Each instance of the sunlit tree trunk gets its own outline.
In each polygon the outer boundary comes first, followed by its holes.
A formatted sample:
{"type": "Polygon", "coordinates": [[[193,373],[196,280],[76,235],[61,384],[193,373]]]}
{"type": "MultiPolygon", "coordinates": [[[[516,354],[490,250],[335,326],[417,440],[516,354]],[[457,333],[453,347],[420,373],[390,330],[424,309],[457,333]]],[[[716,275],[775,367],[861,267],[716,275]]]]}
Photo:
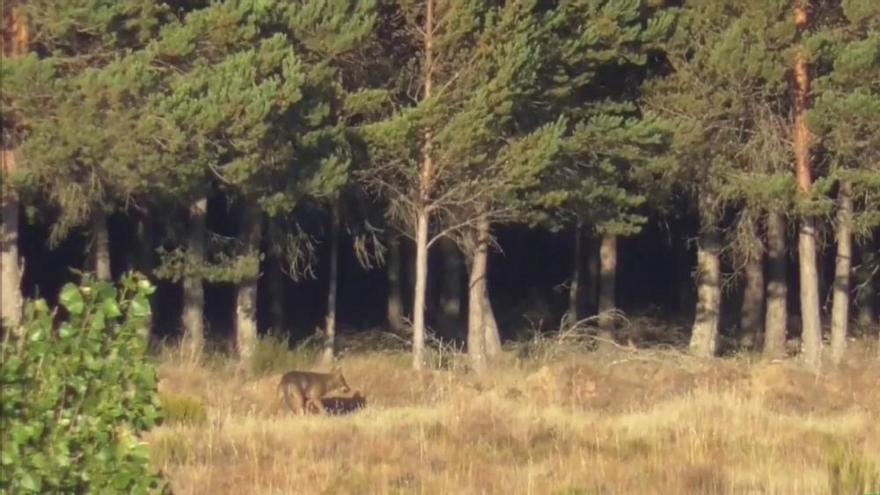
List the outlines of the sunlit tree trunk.
{"type": "MultiPolygon", "coordinates": [[[[764,249],[755,249],[748,253],[744,269],[745,280],[740,319],[740,343],[743,347],[750,348],[756,347],[763,333],[765,289],[764,272],[763,264],[764,258],[764,249]]],[[[749,242],[756,246],[762,246],[755,224],[748,219],[747,230],[745,234],[750,237],[749,242]]]]}
{"type": "Polygon", "coordinates": [[[488,237],[488,228],[484,232],[482,220],[480,221],[470,263],[469,290],[468,336],[467,343],[471,367],[477,372],[485,371],[487,358],[486,353],[486,311],[487,307],[485,303],[486,279],[488,263],[488,237]]]}
{"type": "Polygon", "coordinates": [[[845,352],[849,318],[850,293],[850,280],[852,249],[852,232],[853,210],[850,182],[842,181],[838,196],[837,235],[837,251],[834,280],[831,325],[831,350],[832,358],[835,363],[840,363],[845,352]]]}
{"type": "Polygon", "coordinates": [[[693,355],[704,357],[714,357],[717,353],[721,307],[721,272],[720,265],[721,235],[717,226],[717,220],[709,210],[711,206],[711,201],[701,201],[702,214],[698,244],[697,259],[697,304],[690,345],[690,350],[693,355]]]}
{"type": "Polygon", "coordinates": [[[396,233],[392,233],[388,240],[388,263],[386,268],[387,272],[388,286],[387,315],[387,321],[390,328],[395,331],[399,332],[404,329],[403,306],[401,279],[401,255],[400,238],[396,233]]]}
{"type": "MultiPolygon", "coordinates": [[[[432,139],[430,131],[425,132],[422,164],[420,173],[419,198],[416,214],[416,270],[413,309],[413,368],[420,371],[424,366],[424,353],[426,329],[425,324],[425,309],[427,286],[428,266],[429,207],[431,196],[431,185],[434,174],[434,165],[431,153],[431,145],[432,139]]],[[[433,84],[432,73],[434,61],[434,0],[427,0],[424,32],[424,80],[423,84],[424,90],[423,96],[426,101],[431,97],[433,84]]]]}
{"type": "MultiPolygon", "coordinates": [[[[0,233],[2,245],[2,252],[0,252],[0,271],[2,271],[2,281],[0,281],[0,307],[2,307],[2,326],[9,328],[17,328],[20,322],[22,311],[22,300],[21,285],[22,275],[19,263],[18,235],[19,225],[19,202],[15,192],[8,184],[2,184],[2,229],[0,233]]],[[[15,171],[15,156],[13,150],[2,150],[4,180],[15,171]]]]}
{"type": "Polygon", "coordinates": [[[246,275],[238,285],[236,308],[236,342],[239,355],[242,362],[249,363],[252,356],[257,339],[257,305],[259,266],[259,257],[261,234],[261,211],[255,204],[246,204],[243,209],[241,219],[240,238],[244,248],[242,254],[251,260],[249,267],[255,271],[246,275]]]}
{"type": "Polygon", "coordinates": [[[91,254],[93,266],[92,268],[97,279],[103,281],[109,281],[112,279],[110,245],[107,218],[106,214],[100,206],[94,210],[92,222],[92,252],[91,254]]]}
{"type": "Polygon", "coordinates": [[[603,234],[601,240],[599,259],[600,259],[599,296],[598,306],[599,322],[603,337],[610,338],[615,324],[614,310],[616,309],[616,289],[617,247],[617,235],[603,234]]]}
{"type": "Polygon", "coordinates": [[[413,368],[420,371],[424,365],[424,352],[426,331],[425,322],[425,308],[427,283],[428,225],[427,212],[422,211],[417,215],[416,250],[416,275],[413,306],[413,368]]]}
{"type": "Polygon", "coordinates": [[[786,228],[784,215],[779,211],[767,213],[767,256],[768,266],[767,301],[765,319],[765,334],[763,348],[763,353],[766,358],[773,359],[784,357],[788,321],[787,299],[788,295],[787,272],[786,228]]]}
{"type": "Polygon", "coordinates": [[[490,359],[500,354],[502,349],[501,342],[500,333],[491,303],[489,295],[488,272],[488,266],[491,230],[491,226],[488,217],[484,216],[478,219],[478,241],[484,246],[479,251],[484,258],[481,263],[483,272],[480,277],[483,328],[484,334],[484,342],[486,357],[490,359]]]}
{"type": "MultiPolygon", "coordinates": [[[[805,215],[800,224],[799,236],[800,303],[801,307],[803,358],[810,367],[818,369],[821,359],[822,341],[818,281],[816,232],[815,219],[805,215]]],[[[811,146],[812,136],[807,125],[807,114],[809,109],[810,87],[810,71],[806,49],[802,45],[795,54],[794,75],[794,149],[796,161],[796,175],[801,196],[806,197],[810,194],[812,186],[812,175],[811,146]]],[[[810,0],[801,0],[795,7],[795,20],[798,31],[802,32],[809,28],[811,4],[810,0]]]]}
{"type": "Polygon", "coordinates": [[[202,270],[205,259],[207,199],[203,197],[191,202],[189,209],[189,219],[187,231],[187,249],[186,253],[183,280],[183,302],[182,319],[184,331],[184,345],[193,356],[199,355],[203,348],[205,338],[204,325],[204,292],[202,270]]]}
{"type": "Polygon", "coordinates": [[[340,215],[338,202],[333,207],[331,220],[330,243],[330,256],[329,279],[327,301],[327,309],[324,347],[323,352],[323,360],[325,364],[332,363],[335,351],[336,335],[337,305],[337,301],[339,270],[339,257],[340,215]]]}
{"type": "MultiPolygon", "coordinates": [[[[0,210],[2,210],[2,224],[0,224],[0,324],[8,328],[17,328],[21,319],[23,301],[21,289],[22,277],[22,268],[20,264],[18,238],[20,207],[17,193],[7,181],[17,170],[16,149],[7,147],[4,139],[4,146],[0,153],[2,164],[0,168],[0,192],[0,210]]],[[[29,49],[30,35],[28,23],[20,2],[6,0],[3,7],[3,40],[2,59],[23,57],[29,49]]]]}

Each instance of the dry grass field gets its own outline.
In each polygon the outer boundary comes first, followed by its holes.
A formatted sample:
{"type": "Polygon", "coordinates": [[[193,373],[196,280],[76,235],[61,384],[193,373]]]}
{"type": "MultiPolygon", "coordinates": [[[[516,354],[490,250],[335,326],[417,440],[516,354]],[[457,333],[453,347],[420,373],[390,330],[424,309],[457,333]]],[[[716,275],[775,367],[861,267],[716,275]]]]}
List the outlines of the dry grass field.
{"type": "Polygon", "coordinates": [[[170,419],[148,436],[155,462],[171,480],[175,494],[703,494],[862,494],[880,491],[880,363],[871,344],[855,344],[844,366],[814,375],[792,361],[768,363],[748,355],[702,362],[675,351],[608,349],[594,351],[557,349],[524,357],[521,350],[511,350],[488,374],[478,377],[465,371],[461,356],[445,355],[442,367],[419,374],[412,371],[405,352],[349,352],[340,360],[349,384],[367,395],[366,408],[342,415],[296,417],[281,409],[274,390],[281,369],[305,366],[302,354],[275,349],[259,374],[237,372],[233,365],[218,358],[196,364],[167,352],[162,359],[160,389],[170,419]]]}

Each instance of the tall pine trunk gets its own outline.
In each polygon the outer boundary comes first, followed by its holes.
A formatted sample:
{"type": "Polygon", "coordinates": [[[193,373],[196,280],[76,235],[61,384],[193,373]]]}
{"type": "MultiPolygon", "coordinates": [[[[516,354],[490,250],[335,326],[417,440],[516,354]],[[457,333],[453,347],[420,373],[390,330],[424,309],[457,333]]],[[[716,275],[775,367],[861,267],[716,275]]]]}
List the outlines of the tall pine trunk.
{"type": "Polygon", "coordinates": [[[483,229],[483,223],[482,218],[479,222],[470,265],[469,288],[468,337],[467,341],[468,351],[472,369],[477,372],[485,371],[487,361],[486,320],[487,301],[485,297],[486,287],[486,277],[488,270],[488,229],[483,229]]]}
{"type": "Polygon", "coordinates": [[[182,320],[184,331],[184,345],[192,356],[198,356],[202,351],[205,339],[204,324],[204,292],[202,270],[205,260],[207,199],[203,197],[191,202],[189,209],[189,219],[187,231],[187,247],[183,279],[183,301],[182,320]]]}
{"type": "MultiPolygon", "coordinates": [[[[756,347],[763,333],[765,289],[763,261],[764,261],[764,249],[760,247],[756,249],[750,249],[745,262],[744,271],[745,281],[740,319],[740,346],[752,349],[756,347]]],[[[763,246],[754,223],[758,218],[747,219],[745,235],[749,236],[749,243],[753,246],[763,246]]]]}
{"type": "Polygon", "coordinates": [[[848,181],[841,181],[838,195],[837,236],[837,251],[833,289],[833,297],[831,323],[831,350],[832,358],[835,363],[840,363],[845,351],[849,317],[850,293],[850,280],[852,249],[852,233],[853,211],[851,185],[848,181]]]}
{"type": "Polygon", "coordinates": [[[257,341],[257,305],[259,266],[259,257],[261,234],[261,211],[257,205],[248,203],[244,205],[241,215],[240,234],[240,239],[244,247],[242,254],[251,260],[248,266],[254,271],[245,275],[238,286],[236,306],[236,344],[241,362],[249,364],[257,341]]]}
{"type": "Polygon", "coordinates": [[[583,249],[582,245],[583,235],[581,223],[577,222],[574,230],[573,241],[572,271],[569,289],[569,306],[567,316],[569,325],[573,325],[577,323],[580,317],[579,306],[581,295],[581,278],[583,270],[582,265],[583,253],[583,249]]]}
{"type": "MultiPolygon", "coordinates": [[[[22,298],[21,287],[22,275],[19,263],[18,233],[19,227],[19,202],[16,194],[8,184],[2,184],[3,191],[2,202],[2,231],[0,231],[0,242],[2,246],[0,250],[0,278],[0,306],[3,310],[0,314],[0,323],[7,328],[17,328],[21,320],[22,308],[22,298]]],[[[15,169],[15,159],[14,152],[10,150],[2,150],[3,164],[3,174],[11,174],[15,169]]]]}
{"type": "Polygon", "coordinates": [[[97,279],[103,281],[109,281],[112,279],[110,245],[107,218],[106,214],[100,206],[95,209],[92,221],[92,250],[91,255],[93,264],[92,268],[97,279]]]}
{"type": "Polygon", "coordinates": [[[484,336],[484,343],[486,356],[490,359],[500,354],[502,349],[500,333],[491,303],[489,294],[488,273],[488,268],[489,252],[491,236],[491,227],[488,216],[483,216],[478,219],[478,240],[483,246],[481,252],[485,259],[482,262],[482,267],[483,273],[481,277],[482,302],[482,312],[484,336]]]}
{"type": "Polygon", "coordinates": [[[390,328],[396,332],[404,331],[403,303],[401,281],[401,255],[400,236],[393,232],[388,239],[388,246],[389,244],[387,269],[388,289],[387,312],[387,322],[390,328]]]}
{"type": "Polygon", "coordinates": [[[616,283],[617,253],[617,235],[607,234],[602,235],[599,255],[600,267],[598,302],[599,324],[602,336],[606,338],[612,338],[612,333],[615,323],[614,311],[616,307],[616,283]]]}
{"type": "MultiPolygon", "coordinates": [[[[434,174],[434,165],[432,157],[432,136],[429,129],[424,133],[424,140],[419,185],[419,197],[416,214],[416,264],[415,271],[416,275],[413,306],[413,366],[417,371],[424,368],[424,353],[426,329],[425,324],[425,311],[428,269],[429,222],[432,182],[434,174]]],[[[434,62],[434,0],[428,0],[426,6],[423,61],[424,78],[423,85],[423,100],[429,100],[432,94],[433,78],[432,73],[434,62]]]]}
{"type": "Polygon", "coordinates": [[[773,359],[784,357],[786,353],[785,348],[788,320],[787,300],[788,296],[787,271],[786,227],[783,213],[778,211],[770,211],[767,216],[767,256],[768,266],[767,299],[763,353],[766,358],[773,359]]]}
{"type": "Polygon", "coordinates": [[[340,215],[338,202],[333,205],[331,217],[329,280],[327,300],[327,309],[325,335],[323,354],[323,361],[326,365],[332,363],[335,354],[336,334],[337,306],[337,299],[339,271],[339,248],[340,226],[340,215]]]}
{"type": "MultiPolygon", "coordinates": [[[[16,152],[15,148],[7,148],[5,139],[4,146],[0,153],[0,178],[2,182],[0,186],[0,210],[2,210],[2,225],[0,225],[0,326],[16,329],[21,320],[23,301],[21,286],[23,269],[20,265],[18,238],[20,208],[18,196],[7,180],[17,171],[16,152]]],[[[28,22],[21,4],[7,0],[3,8],[3,42],[2,59],[22,57],[29,51],[30,35],[28,22]]]]}
{"type": "Polygon", "coordinates": [[[689,347],[692,354],[702,357],[714,357],[717,353],[721,307],[721,272],[720,265],[721,235],[718,229],[717,220],[709,210],[711,202],[706,200],[701,206],[702,212],[697,254],[697,301],[695,319],[692,329],[692,334],[689,347]]]}
{"type": "Polygon", "coordinates": [[[420,371],[424,366],[424,354],[426,330],[425,325],[425,310],[428,268],[427,264],[428,252],[428,215],[426,210],[421,208],[417,215],[416,236],[416,248],[415,271],[416,275],[413,306],[413,368],[420,371]]]}
{"type": "Polygon", "coordinates": [[[877,245],[869,235],[860,243],[859,250],[860,254],[859,267],[856,273],[857,287],[856,300],[858,311],[858,324],[861,329],[866,330],[878,329],[877,298],[876,276],[873,272],[879,261],[877,245]]]}
{"type": "MultiPolygon", "coordinates": [[[[816,232],[815,220],[806,215],[801,221],[799,235],[800,302],[801,308],[803,357],[806,363],[817,370],[821,361],[822,339],[820,314],[816,232]]],[[[794,100],[795,115],[794,122],[794,149],[796,161],[796,175],[800,192],[803,197],[809,196],[812,188],[811,134],[807,125],[807,115],[810,104],[810,70],[805,47],[800,47],[795,56],[794,75],[794,100]]],[[[810,0],[804,0],[795,6],[795,19],[798,32],[802,32],[809,28],[811,5],[810,0]]]]}

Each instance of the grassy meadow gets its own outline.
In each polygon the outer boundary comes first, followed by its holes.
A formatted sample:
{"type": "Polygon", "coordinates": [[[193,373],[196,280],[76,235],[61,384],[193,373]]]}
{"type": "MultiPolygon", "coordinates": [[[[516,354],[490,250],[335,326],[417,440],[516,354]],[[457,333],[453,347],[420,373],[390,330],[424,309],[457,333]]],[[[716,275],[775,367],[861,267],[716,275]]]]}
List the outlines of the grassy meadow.
{"type": "Polygon", "coordinates": [[[566,494],[862,494],[880,491],[880,360],[872,343],[852,343],[848,361],[840,368],[827,368],[817,377],[793,361],[765,362],[749,354],[708,361],[692,358],[673,348],[648,350],[613,346],[592,350],[557,339],[539,339],[511,348],[483,377],[468,373],[461,354],[434,349],[432,370],[414,373],[406,350],[367,351],[345,346],[340,362],[349,384],[366,395],[366,407],[343,415],[295,417],[281,407],[274,390],[282,370],[311,368],[312,354],[265,340],[258,351],[254,369],[245,373],[223,357],[209,357],[198,362],[169,350],[161,355],[160,388],[168,420],[148,436],[154,462],[171,481],[175,494],[566,494]]]}

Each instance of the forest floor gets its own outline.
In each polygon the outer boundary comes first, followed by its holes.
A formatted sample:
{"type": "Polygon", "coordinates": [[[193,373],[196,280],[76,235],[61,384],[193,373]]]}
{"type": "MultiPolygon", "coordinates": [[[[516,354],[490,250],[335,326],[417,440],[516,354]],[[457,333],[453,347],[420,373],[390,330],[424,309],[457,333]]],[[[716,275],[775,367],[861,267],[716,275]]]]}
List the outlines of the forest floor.
{"type": "Polygon", "coordinates": [[[233,363],[217,357],[197,364],[171,352],[162,355],[159,385],[169,420],[148,435],[155,464],[167,475],[176,494],[560,494],[861,494],[880,492],[880,363],[874,343],[852,343],[847,362],[837,368],[829,366],[817,376],[793,361],[763,362],[757,356],[743,355],[709,361],[692,358],[676,350],[636,350],[616,346],[595,351],[573,350],[559,342],[521,346],[508,351],[483,377],[468,373],[459,354],[432,354],[442,366],[419,374],[410,369],[410,355],[401,351],[372,352],[349,350],[340,361],[349,384],[366,395],[367,407],[343,415],[297,417],[282,409],[274,390],[282,370],[306,367],[304,353],[262,346],[262,373],[239,373],[233,363]]]}

